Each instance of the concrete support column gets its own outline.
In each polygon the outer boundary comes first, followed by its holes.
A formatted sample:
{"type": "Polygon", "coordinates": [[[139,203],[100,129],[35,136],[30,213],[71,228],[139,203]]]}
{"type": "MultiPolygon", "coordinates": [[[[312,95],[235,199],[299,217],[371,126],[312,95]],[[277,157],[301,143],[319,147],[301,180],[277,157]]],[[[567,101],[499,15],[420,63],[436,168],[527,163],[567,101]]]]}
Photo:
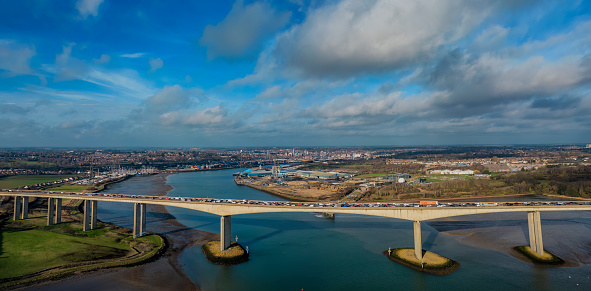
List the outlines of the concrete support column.
{"type": "Polygon", "coordinates": [[[25,196],[23,197],[22,198],[22,206],[21,219],[27,219],[28,217],[28,213],[29,197],[25,196]]]}
{"type": "Polygon", "coordinates": [[[140,227],[139,232],[140,236],[144,236],[146,232],[146,205],[145,203],[141,203],[140,206],[140,214],[141,212],[140,221],[140,227]]]}
{"type": "Polygon", "coordinates": [[[140,222],[141,212],[141,208],[140,203],[135,203],[134,206],[134,219],[133,234],[133,238],[138,238],[140,235],[140,228],[141,220],[140,222]]]}
{"type": "Polygon", "coordinates": [[[21,212],[22,208],[21,207],[22,197],[20,196],[15,196],[14,199],[14,209],[13,220],[19,220],[21,216],[21,212]]]}
{"type": "Polygon", "coordinates": [[[231,241],[231,216],[227,215],[229,216],[222,216],[221,219],[220,243],[221,251],[223,251],[227,249],[230,245],[231,241]]]}
{"type": "Polygon", "coordinates": [[[420,221],[415,221],[413,222],[414,234],[414,241],[415,255],[418,260],[422,262],[423,256],[422,247],[421,232],[421,228],[420,221]]]}
{"type": "Polygon", "coordinates": [[[536,252],[541,255],[545,254],[544,253],[542,235],[541,224],[540,211],[528,211],[528,227],[530,243],[530,247],[532,251],[536,252]]]}
{"type": "Polygon", "coordinates": [[[52,225],[54,221],[54,210],[55,212],[54,198],[48,198],[48,210],[47,225],[52,225]]]}
{"type": "Polygon", "coordinates": [[[61,223],[61,218],[62,202],[62,198],[55,198],[55,223],[57,224],[61,223]]]}
{"type": "Polygon", "coordinates": [[[91,203],[91,224],[90,229],[96,229],[97,225],[97,213],[98,201],[94,200],[92,200],[91,203]]]}
{"type": "Polygon", "coordinates": [[[536,240],[535,238],[536,246],[536,252],[541,255],[545,254],[544,253],[542,236],[540,212],[539,211],[535,211],[534,218],[535,226],[534,224],[535,230],[535,234],[536,240]]]}
{"type": "Polygon", "coordinates": [[[537,252],[536,246],[537,248],[535,232],[534,221],[535,211],[529,211],[528,214],[528,227],[529,235],[530,247],[532,251],[537,252]]]}
{"type": "Polygon", "coordinates": [[[91,209],[90,200],[84,200],[84,212],[83,227],[83,231],[88,231],[89,229],[90,219],[91,209]]]}

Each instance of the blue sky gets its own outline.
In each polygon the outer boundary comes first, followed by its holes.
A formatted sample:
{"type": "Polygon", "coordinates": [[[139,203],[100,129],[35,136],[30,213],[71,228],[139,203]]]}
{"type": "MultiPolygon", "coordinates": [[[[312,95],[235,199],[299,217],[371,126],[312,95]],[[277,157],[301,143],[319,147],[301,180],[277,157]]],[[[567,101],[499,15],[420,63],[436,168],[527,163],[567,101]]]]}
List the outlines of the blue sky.
{"type": "Polygon", "coordinates": [[[112,0],[42,1],[0,1],[0,147],[153,147],[415,145],[459,144],[526,144],[591,143],[591,4],[587,1],[384,0],[200,1],[116,1],[112,0]]]}

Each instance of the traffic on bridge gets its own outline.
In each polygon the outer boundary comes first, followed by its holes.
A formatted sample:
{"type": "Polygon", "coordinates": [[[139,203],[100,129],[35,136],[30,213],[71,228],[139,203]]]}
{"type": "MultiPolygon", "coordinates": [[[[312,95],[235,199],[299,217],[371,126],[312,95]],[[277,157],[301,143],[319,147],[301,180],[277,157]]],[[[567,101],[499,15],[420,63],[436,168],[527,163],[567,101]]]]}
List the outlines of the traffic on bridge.
{"type": "Polygon", "coordinates": [[[518,202],[449,202],[441,203],[431,200],[415,202],[402,202],[398,203],[390,202],[365,203],[345,202],[304,202],[282,201],[268,201],[240,199],[199,198],[191,197],[152,196],[144,195],[118,194],[96,193],[63,192],[59,191],[43,191],[11,190],[1,190],[1,192],[14,192],[15,195],[19,193],[24,193],[49,195],[53,194],[58,195],[73,195],[80,196],[80,195],[91,197],[104,197],[134,199],[164,200],[168,200],[188,202],[213,203],[220,203],[250,205],[287,206],[299,206],[324,208],[331,207],[430,207],[483,207],[516,206],[561,206],[584,205],[591,205],[591,201],[540,201],[518,202]]]}

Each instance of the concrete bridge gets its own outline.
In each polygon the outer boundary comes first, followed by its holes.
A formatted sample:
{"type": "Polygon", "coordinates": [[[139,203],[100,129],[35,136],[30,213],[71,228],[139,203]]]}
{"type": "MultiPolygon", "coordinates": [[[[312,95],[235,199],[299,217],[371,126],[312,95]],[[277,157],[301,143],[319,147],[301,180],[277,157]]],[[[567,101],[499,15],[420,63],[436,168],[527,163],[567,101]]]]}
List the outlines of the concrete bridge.
{"type": "MultiPolygon", "coordinates": [[[[90,193],[65,193],[33,191],[19,191],[7,192],[0,192],[0,196],[15,196],[13,219],[26,219],[28,211],[28,197],[39,197],[48,198],[48,225],[61,222],[61,199],[80,199],[84,201],[84,214],[83,231],[96,228],[97,202],[102,201],[129,203],[134,203],[134,226],[133,233],[134,239],[145,234],[146,220],[146,204],[170,206],[196,210],[221,216],[221,226],[220,237],[222,251],[229,247],[231,238],[231,215],[279,212],[306,212],[343,213],[386,217],[413,221],[415,256],[422,261],[421,221],[455,216],[490,213],[515,212],[527,212],[530,246],[532,250],[540,254],[544,254],[541,226],[540,211],[591,211],[591,205],[577,205],[580,201],[570,205],[530,205],[506,206],[433,207],[330,207],[322,206],[317,202],[309,202],[310,206],[284,205],[274,205],[276,201],[248,201],[252,204],[189,201],[197,198],[189,198],[116,194],[90,193]]],[[[242,200],[235,200],[234,202],[242,202],[242,200]]]]}

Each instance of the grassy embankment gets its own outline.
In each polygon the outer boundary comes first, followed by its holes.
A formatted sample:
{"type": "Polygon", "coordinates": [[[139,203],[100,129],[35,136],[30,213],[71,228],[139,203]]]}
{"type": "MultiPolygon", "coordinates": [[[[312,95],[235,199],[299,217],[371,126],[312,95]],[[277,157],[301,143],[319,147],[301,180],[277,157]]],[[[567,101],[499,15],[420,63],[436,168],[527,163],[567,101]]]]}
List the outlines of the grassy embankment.
{"type": "Polygon", "coordinates": [[[207,259],[211,262],[215,264],[226,265],[233,265],[243,263],[249,260],[249,255],[241,245],[235,242],[231,242],[230,247],[222,252],[220,249],[220,241],[212,241],[202,245],[202,250],[207,259]]]}
{"type": "Polygon", "coordinates": [[[15,176],[11,176],[5,177],[0,178],[0,189],[17,189],[17,188],[40,183],[51,182],[59,180],[76,176],[77,175],[19,175],[15,176]]]}
{"type": "MultiPolygon", "coordinates": [[[[166,249],[166,243],[159,235],[149,235],[136,239],[132,239],[130,230],[99,222],[97,229],[85,232],[81,231],[82,225],[78,216],[64,215],[61,224],[46,226],[46,211],[35,211],[29,215],[29,219],[14,221],[5,219],[0,231],[0,289],[21,284],[25,284],[62,277],[77,272],[116,267],[137,265],[154,259],[166,249]]],[[[70,203],[72,211],[77,208],[77,204],[70,203]]]]}
{"type": "Polygon", "coordinates": [[[54,191],[73,192],[82,192],[86,190],[90,190],[92,189],[92,185],[90,185],[68,184],[64,183],[54,187],[47,188],[46,190],[54,191]]]}
{"type": "Polygon", "coordinates": [[[538,254],[538,253],[531,250],[530,246],[518,246],[513,248],[514,250],[523,255],[530,261],[535,264],[540,265],[551,265],[556,266],[561,265],[565,263],[562,259],[551,253],[545,250],[543,255],[538,254]]]}
{"type": "Polygon", "coordinates": [[[446,275],[451,273],[458,269],[460,265],[458,262],[431,252],[423,250],[423,262],[419,261],[415,256],[414,252],[414,248],[394,248],[389,255],[387,250],[383,252],[389,259],[412,269],[423,272],[436,275],[446,275]],[[421,263],[425,263],[422,267],[421,263]]]}

